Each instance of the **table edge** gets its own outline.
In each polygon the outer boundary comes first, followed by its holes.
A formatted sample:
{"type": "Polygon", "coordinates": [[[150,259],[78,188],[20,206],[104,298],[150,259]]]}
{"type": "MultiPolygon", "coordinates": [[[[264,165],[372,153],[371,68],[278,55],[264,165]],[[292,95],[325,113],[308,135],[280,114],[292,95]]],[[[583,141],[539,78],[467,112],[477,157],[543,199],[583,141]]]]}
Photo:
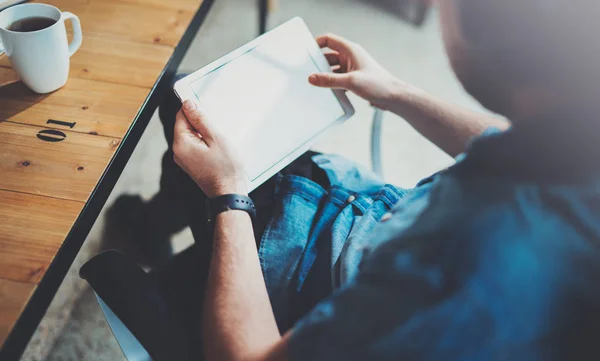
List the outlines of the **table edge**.
{"type": "Polygon", "coordinates": [[[163,70],[154,84],[111,160],[107,166],[64,241],[29,300],[0,349],[0,360],[18,360],[21,356],[40,322],[87,236],[115,185],[148,124],[161,99],[160,95],[170,86],[176,71],[194,38],[199,30],[215,0],[203,0],[163,70]]]}

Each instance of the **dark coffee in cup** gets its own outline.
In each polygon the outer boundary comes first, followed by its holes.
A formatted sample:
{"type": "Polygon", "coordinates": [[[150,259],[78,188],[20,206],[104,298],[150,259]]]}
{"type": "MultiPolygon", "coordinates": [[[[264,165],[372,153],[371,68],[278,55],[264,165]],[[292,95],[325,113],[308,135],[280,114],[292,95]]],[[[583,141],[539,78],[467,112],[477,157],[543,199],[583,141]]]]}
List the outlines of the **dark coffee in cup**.
{"type": "Polygon", "coordinates": [[[8,30],[16,32],[29,32],[41,30],[49,27],[53,25],[57,22],[55,19],[44,17],[28,17],[16,21],[9,26],[8,30]]]}

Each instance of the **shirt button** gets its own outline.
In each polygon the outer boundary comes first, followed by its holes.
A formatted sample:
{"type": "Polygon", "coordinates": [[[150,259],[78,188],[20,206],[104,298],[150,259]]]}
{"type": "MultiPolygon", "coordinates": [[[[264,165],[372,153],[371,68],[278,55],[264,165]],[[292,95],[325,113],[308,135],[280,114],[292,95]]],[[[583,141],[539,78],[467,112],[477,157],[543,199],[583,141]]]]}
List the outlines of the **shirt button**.
{"type": "Polygon", "coordinates": [[[382,217],[380,221],[382,222],[386,222],[387,221],[392,217],[392,213],[388,213],[390,212],[386,213],[382,216],[382,217]]]}
{"type": "Polygon", "coordinates": [[[356,197],[354,195],[350,195],[347,200],[347,203],[351,203],[356,200],[356,197]]]}

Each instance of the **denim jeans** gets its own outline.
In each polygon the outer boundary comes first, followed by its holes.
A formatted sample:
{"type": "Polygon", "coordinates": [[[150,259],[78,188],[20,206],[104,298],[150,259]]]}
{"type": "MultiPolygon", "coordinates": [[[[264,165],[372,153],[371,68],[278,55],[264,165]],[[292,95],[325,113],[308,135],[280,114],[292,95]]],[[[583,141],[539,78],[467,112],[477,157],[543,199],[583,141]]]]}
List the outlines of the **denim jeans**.
{"type": "Polygon", "coordinates": [[[263,274],[277,322],[281,332],[285,332],[318,303],[352,278],[358,267],[362,257],[361,252],[369,238],[364,237],[406,192],[384,183],[368,170],[359,167],[342,157],[319,154],[312,156],[312,161],[327,173],[330,185],[327,189],[309,179],[292,175],[275,177],[273,212],[260,241],[259,254],[263,274]],[[339,257],[344,249],[344,257],[339,257]]]}
{"type": "MultiPolygon", "coordinates": [[[[365,237],[360,236],[370,231],[378,221],[407,191],[387,185],[374,173],[339,156],[307,153],[250,194],[257,207],[258,218],[254,226],[261,266],[280,332],[284,332],[320,301],[345,282],[357,269],[365,237]],[[344,247],[348,248],[342,263],[339,257],[344,247]]],[[[203,272],[207,270],[211,247],[210,231],[207,227],[204,203],[206,198],[194,182],[174,163],[171,149],[175,114],[179,109],[181,103],[171,94],[160,107],[160,115],[169,147],[163,158],[161,185],[179,203],[171,211],[183,213],[179,218],[187,220],[196,241],[196,256],[199,262],[206,265],[203,272]]]]}

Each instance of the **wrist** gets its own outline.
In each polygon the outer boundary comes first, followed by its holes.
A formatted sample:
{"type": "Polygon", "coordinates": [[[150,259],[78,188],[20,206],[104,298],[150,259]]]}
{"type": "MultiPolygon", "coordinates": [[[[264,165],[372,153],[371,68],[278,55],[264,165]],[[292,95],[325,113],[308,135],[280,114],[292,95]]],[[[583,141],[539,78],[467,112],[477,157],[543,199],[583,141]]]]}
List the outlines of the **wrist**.
{"type": "Polygon", "coordinates": [[[427,93],[420,89],[412,85],[395,78],[394,78],[392,82],[391,90],[388,97],[385,100],[386,107],[385,109],[393,112],[403,117],[418,101],[416,100],[425,97],[427,93]]]}
{"type": "Polygon", "coordinates": [[[246,182],[242,180],[237,180],[235,181],[227,182],[217,185],[209,192],[207,194],[208,198],[213,198],[229,194],[237,194],[241,195],[248,196],[248,190],[246,182]]]}
{"type": "Polygon", "coordinates": [[[223,212],[219,213],[214,216],[215,221],[222,220],[242,220],[242,219],[246,220],[246,219],[251,221],[249,222],[252,222],[252,218],[251,214],[245,211],[238,209],[232,209],[225,212],[223,212]]]}
{"type": "Polygon", "coordinates": [[[256,209],[252,200],[250,197],[237,194],[224,194],[226,195],[218,196],[213,198],[207,199],[206,203],[208,214],[208,223],[211,223],[219,214],[234,211],[240,211],[248,213],[254,221],[256,217],[256,209]]]}
{"type": "Polygon", "coordinates": [[[371,104],[383,110],[387,110],[392,111],[406,96],[406,95],[410,90],[410,85],[390,75],[384,84],[380,85],[380,91],[376,93],[376,97],[370,100],[371,104]]]}

